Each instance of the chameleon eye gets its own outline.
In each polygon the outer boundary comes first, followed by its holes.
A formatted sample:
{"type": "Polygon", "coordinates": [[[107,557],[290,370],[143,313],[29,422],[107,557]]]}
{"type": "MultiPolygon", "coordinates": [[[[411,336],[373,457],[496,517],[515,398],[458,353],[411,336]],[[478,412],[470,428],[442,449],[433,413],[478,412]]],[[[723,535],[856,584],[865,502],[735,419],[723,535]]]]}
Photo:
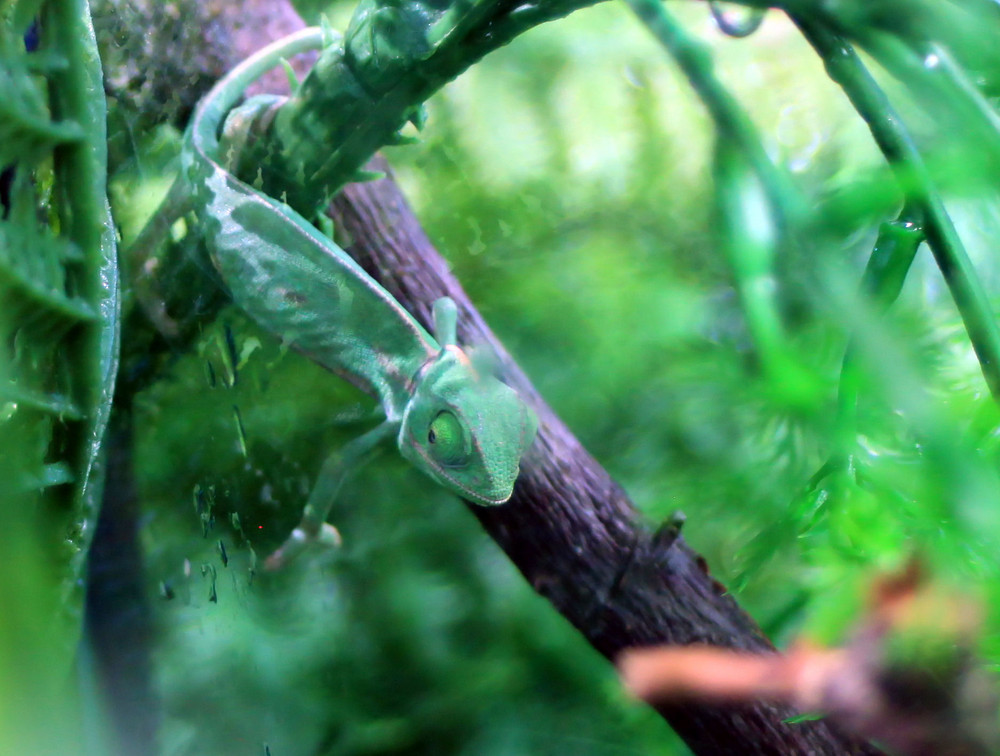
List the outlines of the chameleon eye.
{"type": "Polygon", "coordinates": [[[447,465],[458,465],[464,462],[467,456],[464,446],[464,436],[461,424],[455,415],[447,411],[442,411],[431,422],[427,438],[433,456],[441,463],[447,465]]]}

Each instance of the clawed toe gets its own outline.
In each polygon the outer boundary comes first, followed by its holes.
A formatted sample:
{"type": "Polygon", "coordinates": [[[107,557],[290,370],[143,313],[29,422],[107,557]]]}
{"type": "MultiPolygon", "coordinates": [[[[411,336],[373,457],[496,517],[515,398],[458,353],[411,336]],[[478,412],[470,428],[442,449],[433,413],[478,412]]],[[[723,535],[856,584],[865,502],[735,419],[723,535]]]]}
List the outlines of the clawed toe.
{"type": "Polygon", "coordinates": [[[275,571],[281,569],[305,551],[316,546],[326,549],[339,548],[342,544],[342,538],[338,530],[332,524],[325,523],[317,530],[308,529],[302,525],[295,528],[283,544],[265,560],[264,567],[266,571],[275,571]]]}

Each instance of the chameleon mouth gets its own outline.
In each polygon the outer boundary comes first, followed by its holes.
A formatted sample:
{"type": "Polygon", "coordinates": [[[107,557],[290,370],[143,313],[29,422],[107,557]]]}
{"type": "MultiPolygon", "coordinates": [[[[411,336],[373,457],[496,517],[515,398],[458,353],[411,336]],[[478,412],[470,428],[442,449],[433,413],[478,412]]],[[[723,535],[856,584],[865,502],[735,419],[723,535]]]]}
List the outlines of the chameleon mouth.
{"type": "Polygon", "coordinates": [[[506,503],[510,498],[513,492],[513,488],[504,496],[497,498],[492,498],[483,494],[463,483],[448,473],[446,468],[442,466],[432,458],[427,450],[420,445],[411,431],[410,438],[413,443],[411,448],[415,448],[419,456],[428,464],[428,468],[433,471],[434,476],[443,479],[474,503],[487,506],[496,506],[506,503]]]}

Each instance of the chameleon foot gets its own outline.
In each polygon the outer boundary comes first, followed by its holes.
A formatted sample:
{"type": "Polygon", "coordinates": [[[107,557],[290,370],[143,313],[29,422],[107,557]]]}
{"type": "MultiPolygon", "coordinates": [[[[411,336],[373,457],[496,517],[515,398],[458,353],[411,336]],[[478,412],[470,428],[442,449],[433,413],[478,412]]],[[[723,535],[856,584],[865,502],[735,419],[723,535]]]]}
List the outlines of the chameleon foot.
{"type": "Polygon", "coordinates": [[[265,560],[264,567],[266,571],[275,571],[281,569],[305,551],[312,547],[317,546],[327,549],[339,548],[342,544],[342,539],[338,530],[332,524],[324,523],[318,530],[302,523],[294,529],[286,541],[265,560]]]}

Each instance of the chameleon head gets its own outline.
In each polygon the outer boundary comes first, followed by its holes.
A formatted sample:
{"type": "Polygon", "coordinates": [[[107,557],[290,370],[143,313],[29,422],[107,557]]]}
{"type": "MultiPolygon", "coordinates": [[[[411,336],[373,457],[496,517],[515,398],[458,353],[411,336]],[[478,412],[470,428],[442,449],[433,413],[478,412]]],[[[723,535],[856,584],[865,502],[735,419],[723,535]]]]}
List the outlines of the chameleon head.
{"type": "Polygon", "coordinates": [[[519,470],[520,458],[533,441],[538,420],[514,390],[491,375],[480,375],[464,353],[456,346],[446,346],[418,375],[415,389],[404,411],[398,443],[402,455],[444,487],[477,504],[486,506],[502,504],[510,498],[519,470]]]}

